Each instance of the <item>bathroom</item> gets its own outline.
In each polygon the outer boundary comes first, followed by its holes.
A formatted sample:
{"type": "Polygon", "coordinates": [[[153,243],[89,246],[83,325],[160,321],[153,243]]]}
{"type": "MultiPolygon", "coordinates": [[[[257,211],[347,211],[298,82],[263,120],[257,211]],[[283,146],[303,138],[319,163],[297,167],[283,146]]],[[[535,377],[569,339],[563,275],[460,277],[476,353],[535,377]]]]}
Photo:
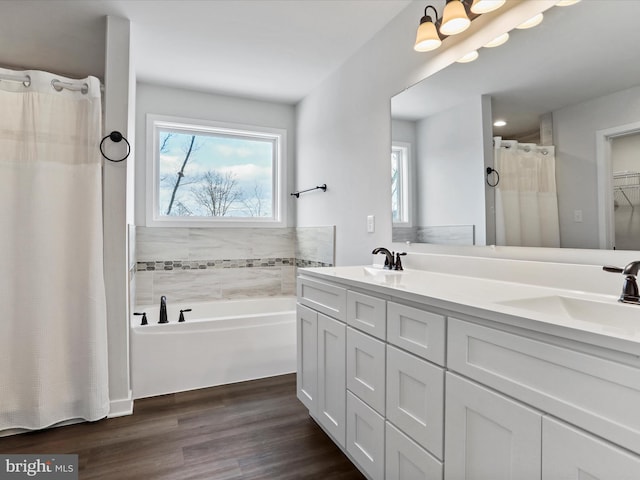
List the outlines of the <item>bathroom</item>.
{"type": "MultiPolygon", "coordinates": [[[[451,37],[437,53],[418,54],[412,50],[417,25],[424,11],[424,2],[400,2],[376,33],[333,72],[327,72],[300,101],[247,98],[239,92],[206,93],[197,88],[175,87],[135,76],[137,24],[123,21],[114,9],[107,31],[104,120],[104,132],[119,130],[132,142],[132,161],[104,165],[105,275],[108,310],[110,416],[126,416],[135,411],[130,344],[129,316],[139,306],[157,306],[165,294],[169,306],[201,302],[204,289],[216,300],[295,295],[296,266],[371,265],[373,248],[383,245],[408,252],[404,266],[411,268],[411,253],[446,254],[597,265],[612,264],[621,266],[635,259],[635,252],[612,252],[594,247],[561,249],[392,244],[392,224],[389,203],[390,98],[448,65],[472,47],[479,45],[531,12],[494,13],[491,18],[478,20],[471,30],[460,38],[451,37]],[[151,227],[145,223],[147,113],[198,119],[212,111],[217,112],[213,120],[252,125],[265,125],[286,129],[289,160],[285,190],[287,216],[283,226],[274,229],[265,237],[257,226],[249,232],[229,228],[205,232],[208,244],[219,245],[203,258],[191,257],[188,249],[199,249],[200,227],[151,227]],[[240,259],[290,259],[288,264],[268,266],[258,275],[252,275],[251,268],[225,268],[225,281],[217,285],[217,269],[147,270],[151,262],[240,259]],[[292,197],[289,193],[326,183],[327,192],[319,190],[292,197]],[[236,244],[237,233],[258,239],[245,246],[236,244]],[[367,231],[367,217],[373,216],[373,231],[367,231]]],[[[32,53],[33,59],[0,58],[0,65],[36,68],[46,64],[41,53],[32,53]]],[[[620,287],[617,277],[603,280],[614,293],[620,287]]],[[[556,2],[538,2],[529,9],[544,10],[556,2]]],[[[360,9],[368,9],[364,2],[352,2],[360,9]]],[[[439,12],[445,2],[433,2],[439,12]]],[[[2,31],[17,33],[3,25],[2,31]]],[[[2,45],[12,45],[2,37],[2,45]]],[[[150,315],[149,323],[158,321],[150,315]]]]}

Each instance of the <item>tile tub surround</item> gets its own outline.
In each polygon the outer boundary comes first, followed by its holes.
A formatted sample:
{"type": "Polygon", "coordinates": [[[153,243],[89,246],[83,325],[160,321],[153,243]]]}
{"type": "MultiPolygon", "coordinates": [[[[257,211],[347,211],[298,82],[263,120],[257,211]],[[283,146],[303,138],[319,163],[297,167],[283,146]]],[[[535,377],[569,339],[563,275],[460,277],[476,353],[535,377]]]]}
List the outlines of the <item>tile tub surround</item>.
{"type": "Polygon", "coordinates": [[[153,304],[162,295],[175,302],[288,295],[295,295],[296,267],[330,266],[334,264],[334,227],[276,228],[162,228],[136,227],[136,249],[135,304],[153,304]]]}

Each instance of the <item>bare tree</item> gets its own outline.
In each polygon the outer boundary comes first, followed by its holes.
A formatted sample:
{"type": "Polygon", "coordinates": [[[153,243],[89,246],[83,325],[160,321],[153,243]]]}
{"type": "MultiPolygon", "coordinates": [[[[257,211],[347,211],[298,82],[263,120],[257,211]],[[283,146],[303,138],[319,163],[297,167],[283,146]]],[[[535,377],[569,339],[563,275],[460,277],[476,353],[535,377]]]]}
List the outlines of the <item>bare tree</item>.
{"type": "Polygon", "coordinates": [[[210,216],[224,216],[231,205],[242,197],[242,192],[237,187],[237,181],[234,174],[230,172],[223,174],[216,171],[208,171],[201,176],[198,187],[193,187],[191,191],[197,202],[202,205],[210,216]]]}
{"type": "Polygon", "coordinates": [[[256,181],[254,185],[253,192],[253,196],[250,198],[245,197],[243,200],[243,204],[248,211],[252,217],[258,217],[262,216],[263,212],[262,204],[263,202],[263,190],[261,185],[256,181]]]}
{"type": "Polygon", "coordinates": [[[192,135],[189,145],[187,150],[180,170],[177,174],[177,176],[167,210],[165,215],[170,215],[178,188],[179,188],[181,181],[184,176],[184,170],[189,159],[194,149],[195,135],[192,135]]]}

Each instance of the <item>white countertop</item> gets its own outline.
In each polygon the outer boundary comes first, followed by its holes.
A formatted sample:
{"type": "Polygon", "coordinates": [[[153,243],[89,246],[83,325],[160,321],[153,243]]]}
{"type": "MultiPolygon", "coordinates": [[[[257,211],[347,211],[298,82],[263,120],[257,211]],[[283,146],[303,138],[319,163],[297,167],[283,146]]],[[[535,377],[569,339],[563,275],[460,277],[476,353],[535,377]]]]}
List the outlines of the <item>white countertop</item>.
{"type": "Polygon", "coordinates": [[[616,295],[606,295],[519,283],[408,269],[401,272],[390,271],[370,266],[348,266],[344,267],[299,268],[299,274],[335,282],[343,285],[367,289],[377,293],[483,318],[532,330],[564,337],[640,356],[640,305],[620,304],[616,295]]]}

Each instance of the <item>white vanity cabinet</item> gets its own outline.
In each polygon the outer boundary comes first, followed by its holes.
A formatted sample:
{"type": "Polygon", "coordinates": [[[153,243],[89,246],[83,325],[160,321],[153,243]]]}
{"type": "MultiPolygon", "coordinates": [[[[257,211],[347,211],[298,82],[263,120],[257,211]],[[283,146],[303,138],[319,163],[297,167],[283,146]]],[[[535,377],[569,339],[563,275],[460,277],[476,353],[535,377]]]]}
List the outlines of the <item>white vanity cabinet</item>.
{"type": "Polygon", "coordinates": [[[340,446],[344,447],[346,438],[346,325],[344,321],[346,309],[346,290],[337,286],[309,279],[298,282],[297,329],[297,396],[309,410],[310,413],[340,446]],[[329,314],[336,315],[333,319],[329,314]]]}
{"type": "Polygon", "coordinates": [[[635,353],[635,343],[617,343],[610,338],[590,337],[553,324],[537,324],[527,317],[497,315],[490,309],[460,303],[460,295],[447,303],[423,294],[407,293],[409,277],[364,276],[354,267],[344,267],[345,278],[340,277],[340,268],[298,277],[298,396],[316,420],[370,480],[574,480],[640,480],[640,349],[635,353]]]}

